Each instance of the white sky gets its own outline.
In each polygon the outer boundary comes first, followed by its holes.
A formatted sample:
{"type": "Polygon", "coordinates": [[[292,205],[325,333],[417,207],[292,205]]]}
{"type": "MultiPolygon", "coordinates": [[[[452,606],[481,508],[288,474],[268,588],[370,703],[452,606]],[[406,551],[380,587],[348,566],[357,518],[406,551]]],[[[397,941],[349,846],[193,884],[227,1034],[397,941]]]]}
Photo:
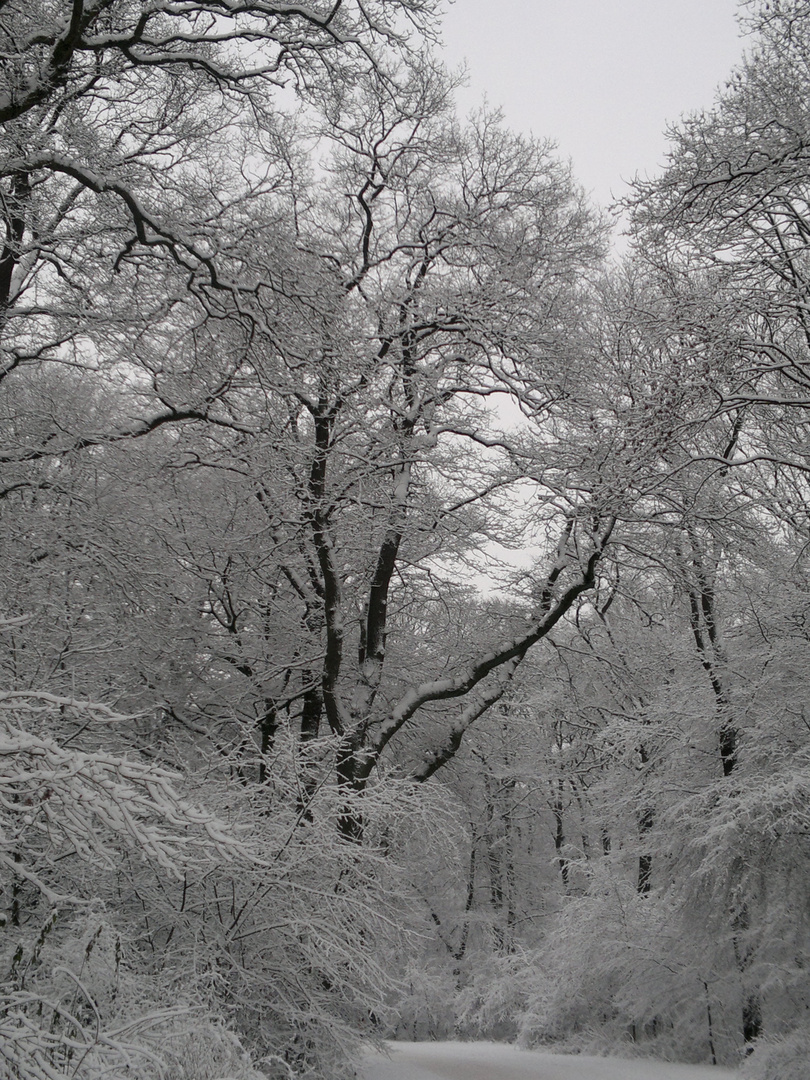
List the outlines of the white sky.
{"type": "Polygon", "coordinates": [[[712,105],[715,89],[742,55],[743,46],[735,16],[737,0],[455,0],[444,19],[445,59],[452,69],[466,60],[471,85],[458,95],[462,112],[467,113],[486,96],[491,106],[503,107],[508,125],[518,131],[556,140],[561,157],[571,158],[576,176],[595,201],[604,206],[625,192],[624,183],[636,174],[654,174],[663,163],[666,146],[664,127],[684,113],[712,105]]]}

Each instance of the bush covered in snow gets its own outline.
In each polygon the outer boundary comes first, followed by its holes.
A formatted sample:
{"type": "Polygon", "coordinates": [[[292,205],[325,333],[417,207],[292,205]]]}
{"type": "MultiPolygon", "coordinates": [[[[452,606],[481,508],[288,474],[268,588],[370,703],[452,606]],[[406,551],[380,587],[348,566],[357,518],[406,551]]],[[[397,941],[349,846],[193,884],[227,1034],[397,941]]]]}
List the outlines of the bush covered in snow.
{"type": "Polygon", "coordinates": [[[810,1063],[810,1029],[802,1028],[782,1037],[763,1038],[758,1041],[753,1053],[746,1061],[743,1072],[747,1080],[807,1080],[810,1063]]]}

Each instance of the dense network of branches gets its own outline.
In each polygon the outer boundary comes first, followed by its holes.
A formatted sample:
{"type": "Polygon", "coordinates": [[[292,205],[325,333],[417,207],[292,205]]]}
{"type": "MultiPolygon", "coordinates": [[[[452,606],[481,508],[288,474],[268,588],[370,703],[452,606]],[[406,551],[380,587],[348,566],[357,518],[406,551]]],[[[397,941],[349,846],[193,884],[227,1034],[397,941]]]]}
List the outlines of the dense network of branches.
{"type": "Polygon", "coordinates": [[[808,671],[808,185],[810,13],[800,0],[741,5],[752,47],[709,111],[675,125],[668,168],[629,198],[633,247],[622,263],[605,263],[606,227],[550,144],[513,133],[486,107],[463,122],[454,114],[454,82],[438,62],[435,0],[291,3],[264,0],[8,0],[0,5],[0,1044],[0,1071],[25,1080],[120,1075],[195,1080],[349,1076],[363,1039],[484,1035],[604,1050],[636,1042],[645,1053],[721,1063],[751,1052],[756,1075],[783,1079],[807,1050],[810,731],[805,705],[808,671]]]}

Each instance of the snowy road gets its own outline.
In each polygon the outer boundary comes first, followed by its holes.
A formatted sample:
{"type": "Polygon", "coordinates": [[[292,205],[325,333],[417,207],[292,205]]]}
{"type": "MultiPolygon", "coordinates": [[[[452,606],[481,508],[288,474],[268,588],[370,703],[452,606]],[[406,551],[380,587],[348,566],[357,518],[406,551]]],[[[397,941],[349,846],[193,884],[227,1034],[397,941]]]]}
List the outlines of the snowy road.
{"type": "Polygon", "coordinates": [[[491,1043],[402,1043],[390,1044],[391,1058],[378,1054],[369,1054],[359,1074],[361,1080],[739,1080],[740,1075],[736,1070],[706,1066],[691,1066],[648,1061],[573,1055],[561,1055],[521,1050],[507,1045],[491,1043]]]}

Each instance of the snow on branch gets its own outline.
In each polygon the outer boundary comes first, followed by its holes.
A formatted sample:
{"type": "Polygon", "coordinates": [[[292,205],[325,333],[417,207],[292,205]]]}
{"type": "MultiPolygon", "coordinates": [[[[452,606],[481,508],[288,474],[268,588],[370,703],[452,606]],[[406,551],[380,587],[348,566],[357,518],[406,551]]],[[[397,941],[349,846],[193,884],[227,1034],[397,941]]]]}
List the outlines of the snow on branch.
{"type": "MultiPolygon", "coordinates": [[[[100,1078],[124,1070],[130,1076],[163,1075],[162,1060],[142,1042],[137,1042],[127,1033],[104,1030],[99,1023],[92,997],[79,983],[81,1004],[90,1008],[94,1020],[89,1024],[61,1003],[31,992],[15,991],[0,995],[0,1064],[9,1067],[8,1075],[33,1080],[62,1080],[67,1075],[75,1075],[82,1066],[81,1076],[100,1078]],[[72,1065],[70,1072],[63,1071],[72,1065]]],[[[185,1010],[164,1009],[138,1020],[139,1028],[158,1026],[185,1010]]]]}
{"type": "Polygon", "coordinates": [[[56,859],[69,854],[108,868],[119,865],[121,849],[137,852],[142,859],[174,877],[181,879],[189,866],[213,859],[231,861],[249,858],[246,846],[217,817],[186,800],[179,791],[180,776],[154,765],[100,750],[89,752],[60,745],[53,737],[27,730],[23,724],[68,706],[89,722],[126,719],[104,705],[60,697],[42,692],[0,694],[0,862],[12,873],[31,882],[55,903],[66,900],[48,885],[49,870],[56,859]]]}

